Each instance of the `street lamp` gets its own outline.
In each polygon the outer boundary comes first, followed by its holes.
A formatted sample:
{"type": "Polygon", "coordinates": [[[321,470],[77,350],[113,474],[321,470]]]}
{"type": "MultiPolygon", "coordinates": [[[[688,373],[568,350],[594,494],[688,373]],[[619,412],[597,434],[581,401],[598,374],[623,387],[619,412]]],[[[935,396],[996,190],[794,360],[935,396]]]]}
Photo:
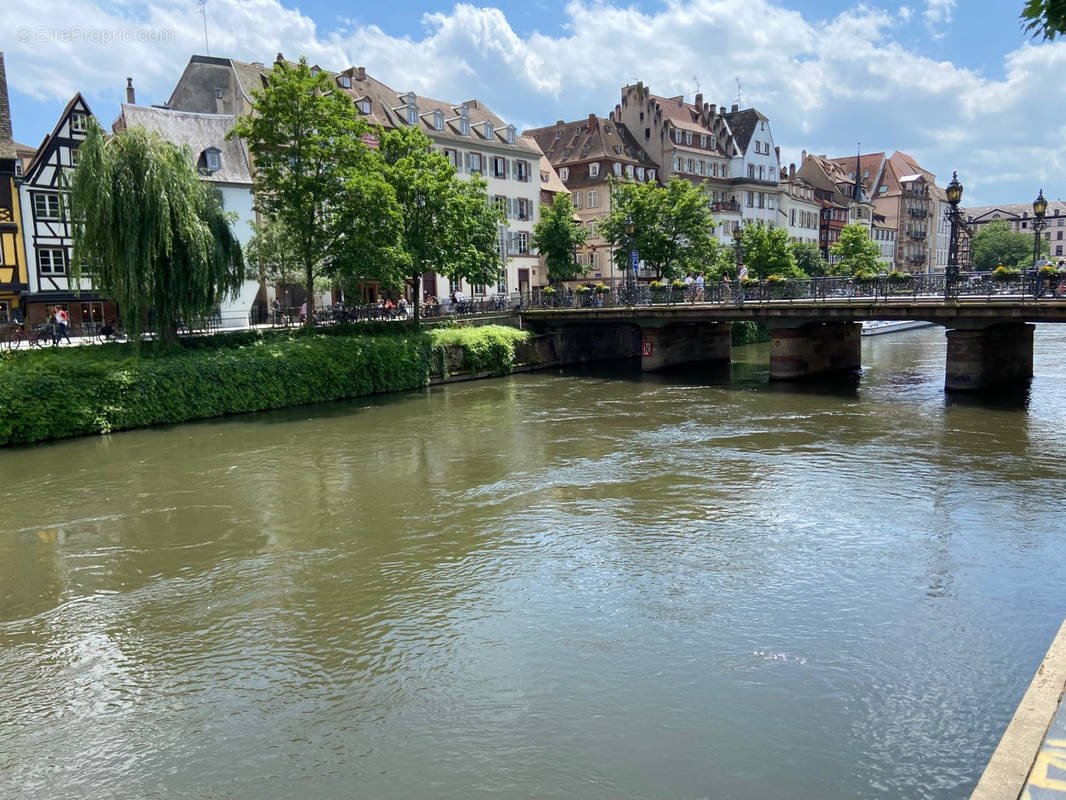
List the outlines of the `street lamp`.
{"type": "Polygon", "coordinates": [[[627,304],[633,304],[635,293],[636,274],[635,276],[636,267],[634,261],[633,235],[635,230],[635,226],[631,215],[626,218],[624,229],[626,235],[627,249],[627,258],[626,283],[627,304]]]}
{"type": "Polygon", "coordinates": [[[1037,197],[1032,204],[1035,217],[1033,221],[1032,226],[1034,233],[1034,269],[1037,268],[1037,264],[1040,254],[1040,241],[1041,235],[1046,226],[1046,221],[1045,217],[1047,208],[1047,200],[1045,199],[1041,188],[1037,197]]]}
{"type": "Polygon", "coordinates": [[[963,185],[958,181],[957,172],[953,172],[953,178],[946,188],[946,194],[949,207],[947,214],[950,224],[950,237],[948,259],[945,277],[945,300],[957,295],[959,272],[959,228],[961,224],[961,215],[958,207],[963,193],[963,185]]]}

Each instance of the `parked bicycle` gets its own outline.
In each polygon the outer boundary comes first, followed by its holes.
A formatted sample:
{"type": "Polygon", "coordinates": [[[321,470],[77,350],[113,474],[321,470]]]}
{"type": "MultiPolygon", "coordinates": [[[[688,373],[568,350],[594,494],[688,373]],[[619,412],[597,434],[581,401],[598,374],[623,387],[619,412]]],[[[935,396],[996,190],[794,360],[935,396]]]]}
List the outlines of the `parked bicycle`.
{"type": "Polygon", "coordinates": [[[23,324],[16,322],[0,326],[0,346],[6,349],[18,349],[27,338],[23,324]]]}
{"type": "Polygon", "coordinates": [[[105,323],[98,328],[95,334],[95,340],[100,343],[104,343],[117,341],[121,338],[125,338],[123,334],[118,330],[114,321],[110,323],[105,323]]]}
{"type": "Polygon", "coordinates": [[[56,326],[52,323],[46,323],[35,326],[29,335],[28,340],[30,346],[35,347],[58,346],[59,338],[56,326]]]}

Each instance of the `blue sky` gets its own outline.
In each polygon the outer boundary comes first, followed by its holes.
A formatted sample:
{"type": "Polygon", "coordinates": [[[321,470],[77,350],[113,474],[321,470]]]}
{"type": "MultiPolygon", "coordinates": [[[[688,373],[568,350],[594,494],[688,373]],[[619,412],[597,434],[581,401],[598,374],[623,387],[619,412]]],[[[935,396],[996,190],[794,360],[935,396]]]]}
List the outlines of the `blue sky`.
{"type": "MultiPolygon", "coordinates": [[[[1017,21],[1023,0],[928,0],[854,3],[841,0],[678,0],[632,3],[604,0],[506,0],[488,5],[419,0],[342,4],[319,0],[206,0],[210,53],[270,62],[278,51],[335,69],[358,65],[391,86],[457,102],[476,97],[520,129],[610,112],[624,83],[642,79],[656,94],[693,96],[698,82],[708,102],[736,102],[738,75],[744,87],[743,100],[768,115],[784,162],[798,161],[801,150],[847,156],[861,140],[864,151],[907,151],[945,185],[956,168],[966,187],[965,205],[1030,201],[1040,187],[1051,199],[1065,196],[1066,146],[1061,131],[1066,118],[1066,42],[1029,41],[1017,21]]],[[[5,53],[16,140],[38,144],[74,92],[81,91],[106,127],[116,117],[127,75],[134,77],[140,103],[164,102],[191,54],[204,52],[203,27],[195,0],[48,0],[6,0],[0,47],[5,53]]]]}

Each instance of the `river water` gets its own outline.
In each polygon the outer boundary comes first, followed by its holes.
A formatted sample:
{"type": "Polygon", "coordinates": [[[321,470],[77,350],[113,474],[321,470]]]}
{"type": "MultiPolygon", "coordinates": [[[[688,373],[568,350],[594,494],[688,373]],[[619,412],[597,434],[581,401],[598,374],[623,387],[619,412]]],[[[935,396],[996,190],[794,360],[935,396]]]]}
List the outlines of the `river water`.
{"type": "Polygon", "coordinates": [[[732,370],[649,376],[621,368],[530,374],[415,393],[1,451],[3,512],[0,536],[0,798],[963,798],[969,794],[1066,612],[1064,429],[1066,327],[1042,326],[1036,333],[1036,375],[1025,397],[965,402],[943,395],[945,334],[934,328],[869,338],[858,380],[799,386],[768,384],[766,346],[737,348],[732,370]]]}

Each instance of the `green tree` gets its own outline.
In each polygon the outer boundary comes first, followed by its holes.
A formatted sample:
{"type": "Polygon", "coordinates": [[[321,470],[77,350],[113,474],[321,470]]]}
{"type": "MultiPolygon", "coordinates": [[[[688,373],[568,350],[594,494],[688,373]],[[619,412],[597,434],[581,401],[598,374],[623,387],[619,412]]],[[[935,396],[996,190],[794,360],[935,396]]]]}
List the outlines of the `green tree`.
{"type": "Polygon", "coordinates": [[[533,247],[544,256],[548,271],[549,282],[554,283],[573,279],[582,271],[580,266],[575,262],[574,253],[577,248],[585,244],[589,236],[588,230],[574,219],[574,206],[569,194],[559,192],[550,206],[542,207],[542,216],[534,227],[532,242],[533,247]]]}
{"type": "Polygon", "coordinates": [[[767,225],[761,219],[754,224],[745,225],[743,229],[742,248],[744,264],[748,267],[750,278],[764,278],[772,274],[784,277],[801,278],[805,276],[798,268],[789,245],[788,234],[785,228],[767,225]]]}
{"type": "Polygon", "coordinates": [[[1056,36],[1066,33],[1066,0],[1027,0],[1020,16],[1023,23],[1023,30],[1027,33],[1032,32],[1033,38],[1040,35],[1046,40],[1053,40],[1056,36]]]}
{"type": "Polygon", "coordinates": [[[858,224],[848,224],[841,230],[840,237],[830,248],[831,254],[838,257],[838,261],[833,264],[830,271],[834,274],[849,276],[859,272],[876,273],[884,266],[880,261],[880,248],[870,237],[866,228],[858,224]]]}
{"type": "Polygon", "coordinates": [[[502,267],[502,257],[497,251],[499,243],[499,226],[506,221],[501,208],[488,202],[485,181],[476,176],[466,180],[459,178],[453,166],[442,153],[432,150],[430,139],[417,129],[405,127],[380,133],[380,147],[385,179],[391,187],[400,208],[402,265],[415,286],[414,319],[418,322],[422,275],[426,271],[436,271],[452,280],[465,279],[478,285],[497,281],[502,267]]]}
{"type": "Polygon", "coordinates": [[[235,294],[245,279],[241,248],[230,227],[230,217],[222,209],[210,187],[198,177],[191,154],[140,128],[127,129],[106,140],[97,124],[92,122],[79,152],[79,162],[70,187],[73,232],[72,283],[76,288],[84,275],[101,294],[115,300],[125,326],[139,342],[143,321],[150,319],[151,327],[167,344],[176,341],[177,321],[197,319],[210,312],[227,294],[235,294]]]}
{"type": "Polygon", "coordinates": [[[820,277],[827,274],[829,265],[823,257],[820,249],[816,244],[808,242],[793,242],[790,247],[798,268],[809,277],[820,277]]]}
{"type": "Polygon", "coordinates": [[[665,188],[650,182],[643,183],[611,181],[611,213],[599,226],[599,231],[613,246],[617,266],[625,271],[629,266],[629,238],[625,231],[627,220],[632,219],[633,226],[632,245],[644,263],[654,269],[659,276],[668,279],[677,278],[688,270],[703,269],[714,225],[704,192],[685,179],[673,178],[665,188]]]}
{"type": "MultiPolygon", "coordinates": [[[[1007,220],[994,220],[981,226],[971,240],[971,266],[974,270],[983,271],[993,270],[1000,265],[1010,268],[1029,269],[1033,267],[1034,239],[1033,235],[1012,231],[1007,220]]],[[[1040,244],[1040,253],[1045,256],[1050,244],[1041,237],[1040,244]]]]}
{"type": "Polygon", "coordinates": [[[239,119],[230,135],[246,138],[254,160],[257,211],[277,222],[292,239],[292,250],[300,265],[307,294],[307,325],[314,325],[314,278],[319,275],[387,279],[401,257],[399,246],[399,211],[390,187],[384,182],[379,161],[361,139],[370,130],[347,95],[338,89],[325,72],[313,72],[303,57],[296,66],[278,60],[267,77],[264,89],[253,92],[255,113],[239,119]]]}

